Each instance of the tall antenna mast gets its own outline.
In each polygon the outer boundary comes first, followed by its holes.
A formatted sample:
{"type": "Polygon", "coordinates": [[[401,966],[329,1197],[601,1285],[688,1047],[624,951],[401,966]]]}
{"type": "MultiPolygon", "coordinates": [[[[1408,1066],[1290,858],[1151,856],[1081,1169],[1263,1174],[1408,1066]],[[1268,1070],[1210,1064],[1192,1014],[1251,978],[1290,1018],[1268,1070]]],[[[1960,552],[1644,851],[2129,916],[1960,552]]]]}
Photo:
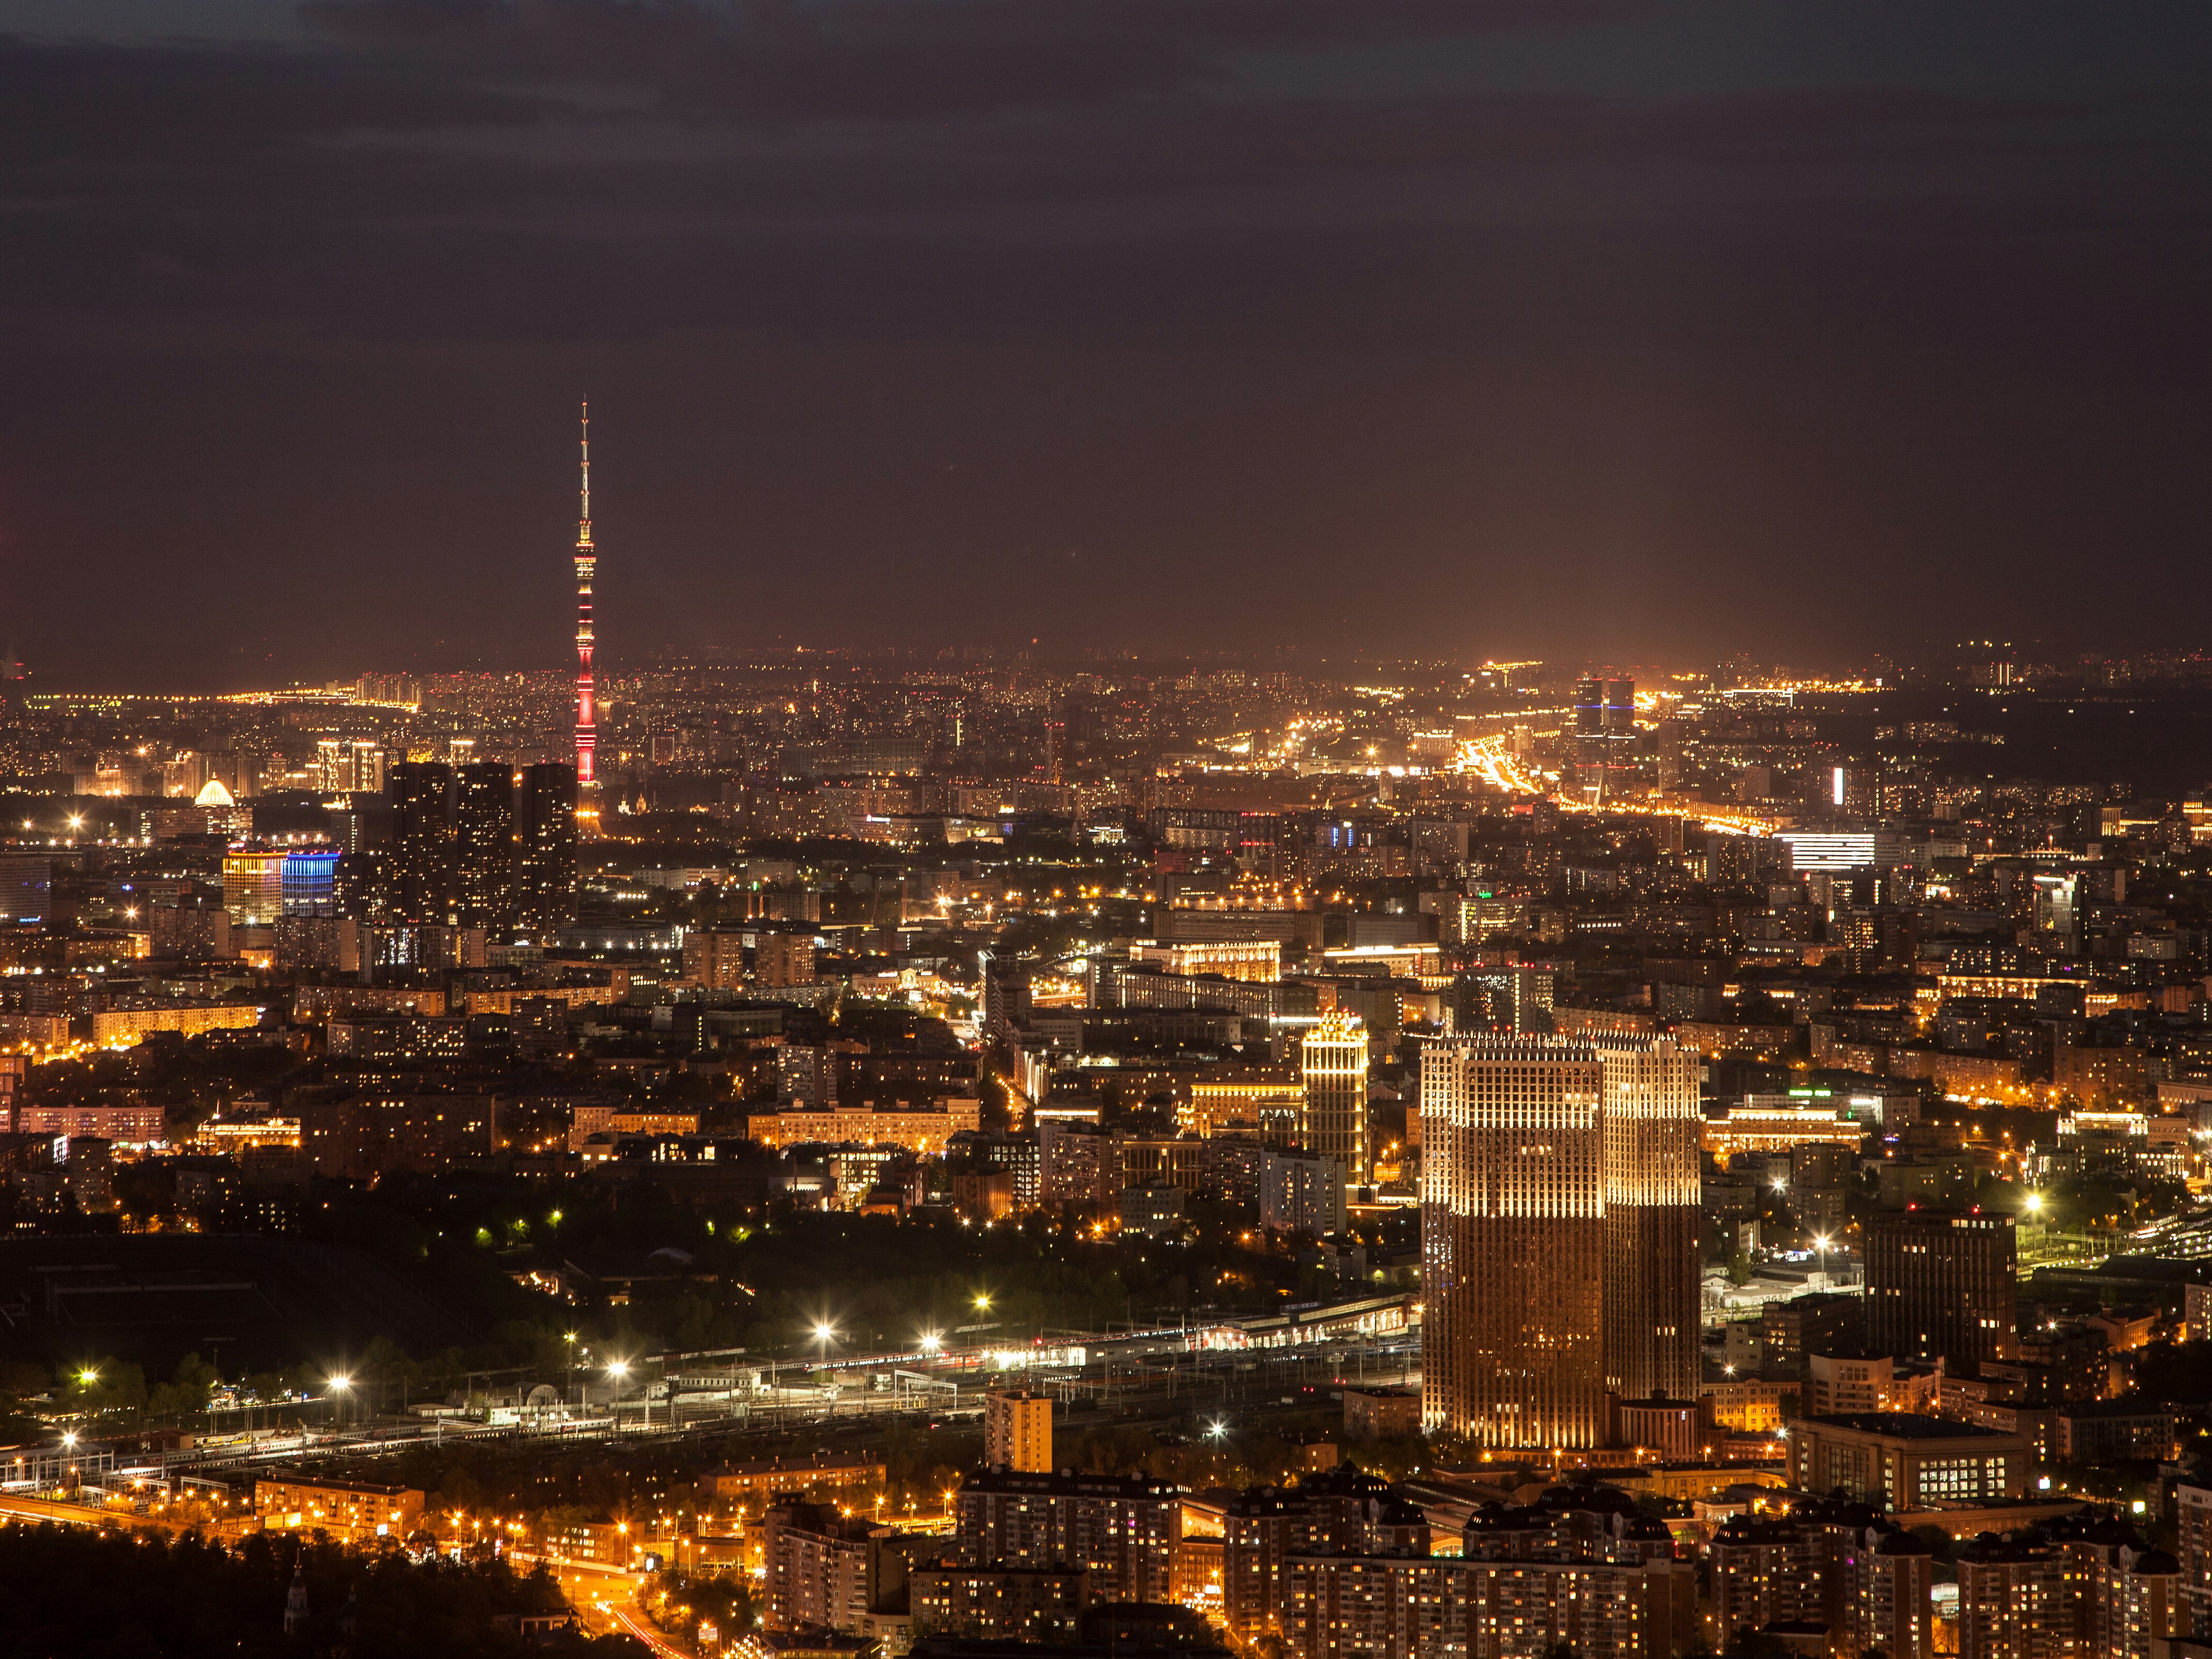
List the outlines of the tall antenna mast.
{"type": "Polygon", "coordinates": [[[587,399],[581,406],[580,528],[574,559],[578,596],[576,708],[575,742],[580,821],[587,827],[597,822],[596,797],[589,793],[594,786],[594,754],[596,737],[596,702],[592,665],[594,641],[592,598],[596,557],[591,526],[587,399]]]}

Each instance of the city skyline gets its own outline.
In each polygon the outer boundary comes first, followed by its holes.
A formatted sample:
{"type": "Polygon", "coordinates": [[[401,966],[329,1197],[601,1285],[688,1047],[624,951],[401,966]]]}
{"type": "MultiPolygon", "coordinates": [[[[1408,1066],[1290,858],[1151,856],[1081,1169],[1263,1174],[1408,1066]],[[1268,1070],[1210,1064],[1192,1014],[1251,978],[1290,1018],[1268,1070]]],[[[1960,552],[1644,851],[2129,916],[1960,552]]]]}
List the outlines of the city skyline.
{"type": "Polygon", "coordinates": [[[2212,9],[2187,0],[0,0],[0,1656],[449,1659],[2212,1659],[2212,9]]]}

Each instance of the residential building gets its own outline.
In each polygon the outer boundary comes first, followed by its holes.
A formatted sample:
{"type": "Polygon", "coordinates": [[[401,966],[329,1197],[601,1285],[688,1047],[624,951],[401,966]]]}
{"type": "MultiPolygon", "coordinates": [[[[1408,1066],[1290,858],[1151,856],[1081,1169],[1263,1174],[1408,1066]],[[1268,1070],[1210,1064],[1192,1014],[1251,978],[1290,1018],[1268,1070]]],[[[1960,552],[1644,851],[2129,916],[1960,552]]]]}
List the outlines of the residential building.
{"type": "Polygon", "coordinates": [[[819,1452],[812,1455],[721,1463],[698,1478],[697,1494],[703,1504],[757,1510],[766,1500],[777,1494],[794,1494],[815,1501],[842,1494],[856,1495],[881,1492],[886,1481],[886,1465],[879,1459],[860,1455],[819,1452]]]}
{"type": "Polygon", "coordinates": [[[1709,1547],[1715,1647],[1735,1647],[1748,1634],[1779,1638],[1794,1647],[1816,1632],[1823,1652],[1853,1655],[1876,1650],[1897,1659],[1930,1659],[1934,1650],[1931,1557],[1929,1547],[1872,1507],[1853,1501],[1802,1498],[1784,1513],[1732,1517],[1714,1536],[1709,1547]]]}
{"type": "Polygon", "coordinates": [[[391,1536],[399,1540],[419,1529],[426,1498],[422,1490],[309,1476],[290,1471],[277,1471],[255,1479],[253,1508],[264,1526],[271,1529],[323,1530],[360,1536],[391,1536]]]}
{"type": "Polygon", "coordinates": [[[908,1576],[909,1604],[915,1636],[949,1635],[979,1640],[1060,1644],[1073,1642],[1079,1633],[1083,1612],[1091,1601],[1090,1573],[1081,1567],[1000,1564],[970,1567],[950,1562],[916,1566],[908,1576]]]}
{"type": "Polygon", "coordinates": [[[1260,1149],[1258,1210],[1262,1225],[1271,1231],[1304,1234],[1316,1238],[1340,1234],[1346,1226],[1347,1167],[1340,1159],[1310,1151],[1278,1149],[1271,1146],[1260,1149]]]}
{"type": "Polygon", "coordinates": [[[1025,1390],[991,1390],[984,1395],[984,1465],[987,1469],[1048,1474],[1053,1468],[1052,1398],[1025,1390]]]}
{"type": "Polygon", "coordinates": [[[1285,1563],[1297,1556],[1427,1555],[1431,1534],[1425,1516],[1386,1481],[1350,1468],[1306,1475],[1296,1486],[1249,1488],[1229,1504],[1224,1519],[1223,1569],[1224,1613],[1231,1631],[1248,1640],[1283,1622],[1285,1563]]]}
{"type": "Polygon", "coordinates": [[[454,796],[454,915],[459,926],[482,929],[504,943],[514,927],[518,854],[514,774],[505,763],[475,763],[457,769],[454,796]]]}
{"type": "Polygon", "coordinates": [[[393,920],[410,923],[452,923],[454,896],[453,837],[450,799],[453,784],[453,769],[441,763],[403,762],[389,769],[386,788],[392,811],[392,838],[388,870],[387,906],[393,920]]]}
{"type": "Polygon", "coordinates": [[[870,1614],[905,1589],[908,1560],[899,1547],[904,1535],[899,1528],[842,1512],[836,1505],[779,1498],[763,1516],[763,1624],[776,1630],[823,1629],[843,1632],[865,1632],[870,1614]]]}
{"type": "Polygon", "coordinates": [[[575,911],[578,785],[574,767],[564,763],[544,763],[523,768],[516,808],[518,856],[515,901],[517,927],[523,936],[543,940],[574,918],[575,911]]]}
{"type": "Polygon", "coordinates": [[[1089,1570],[1093,1594],[1101,1600],[1162,1601],[1171,1595],[1176,1549],[1182,1535],[1183,1491],[1172,1484],[1139,1476],[1122,1477],[990,1470],[967,1480],[957,1496],[957,1532],[963,1560],[974,1565],[1074,1565],[1089,1570]]]}

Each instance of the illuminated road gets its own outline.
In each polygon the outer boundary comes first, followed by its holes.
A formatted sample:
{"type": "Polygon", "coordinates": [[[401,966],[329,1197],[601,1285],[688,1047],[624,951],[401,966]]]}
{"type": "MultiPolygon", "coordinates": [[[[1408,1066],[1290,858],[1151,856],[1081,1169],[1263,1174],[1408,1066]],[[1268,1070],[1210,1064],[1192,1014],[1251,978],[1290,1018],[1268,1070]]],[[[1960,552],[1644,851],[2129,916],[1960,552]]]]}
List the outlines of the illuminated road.
{"type": "Polygon", "coordinates": [[[118,1515],[91,1509],[83,1505],[27,1497],[0,1497],[0,1516],[28,1521],[50,1522],[87,1526],[131,1523],[161,1524],[139,1516],[118,1515]]]}
{"type": "Polygon", "coordinates": [[[614,1607],[608,1609],[615,1620],[625,1631],[665,1659],[695,1659],[690,1650],[671,1642],[648,1622],[627,1608],[614,1607]]]}
{"type": "Polygon", "coordinates": [[[1637,800],[1591,803],[1577,799],[1568,793],[1553,793],[1545,778],[1527,767],[1509,750],[1504,734],[1462,741],[1459,769],[1475,772],[1486,782],[1506,793],[1553,798],[1562,810],[1578,812],[1603,812],[1630,816],[1678,817],[1693,820],[1705,829],[1731,834],[1759,836],[1771,834],[1780,825],[1758,813],[1705,802],[1665,803],[1637,800]]]}
{"type": "Polygon", "coordinates": [[[1540,795],[1546,793],[1542,780],[1522,766],[1507,746],[1508,739],[1503,733],[1467,741],[1461,744],[1460,766],[1462,770],[1474,770],[1492,787],[1508,793],[1540,795]]]}

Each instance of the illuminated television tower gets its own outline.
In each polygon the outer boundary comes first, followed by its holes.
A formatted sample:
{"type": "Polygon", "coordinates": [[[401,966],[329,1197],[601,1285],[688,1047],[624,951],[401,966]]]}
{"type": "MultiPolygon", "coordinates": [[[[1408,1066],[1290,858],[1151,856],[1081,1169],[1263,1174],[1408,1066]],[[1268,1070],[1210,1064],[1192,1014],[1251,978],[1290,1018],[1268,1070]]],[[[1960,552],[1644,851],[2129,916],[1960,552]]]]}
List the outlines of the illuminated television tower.
{"type": "Polygon", "coordinates": [[[578,657],[576,744],[576,767],[579,793],[578,818],[584,828],[596,825],[598,812],[594,774],[596,709],[592,670],[593,642],[592,592],[597,556],[592,538],[589,484],[588,401],[582,404],[582,420],[580,529],[574,558],[579,601],[576,640],[578,657]]]}

